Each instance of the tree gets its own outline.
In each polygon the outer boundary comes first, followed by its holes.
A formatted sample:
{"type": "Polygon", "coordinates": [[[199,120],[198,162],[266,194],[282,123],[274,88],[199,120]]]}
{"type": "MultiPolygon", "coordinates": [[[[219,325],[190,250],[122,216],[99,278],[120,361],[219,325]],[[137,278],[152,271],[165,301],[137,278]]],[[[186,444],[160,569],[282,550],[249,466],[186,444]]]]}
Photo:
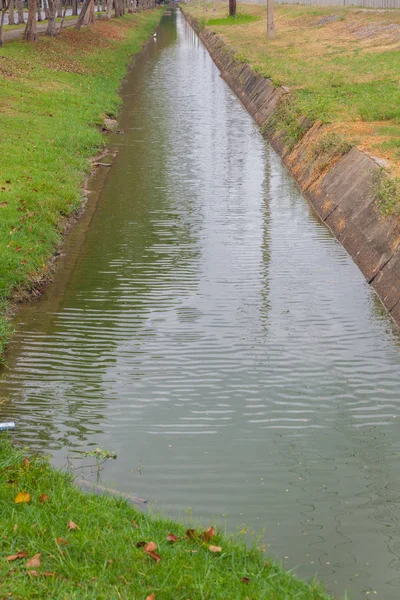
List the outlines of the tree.
{"type": "Polygon", "coordinates": [[[37,6],[37,0],[30,0],[29,5],[28,17],[27,22],[23,36],[23,39],[27,41],[36,42],[37,40],[36,16],[37,6]]]}
{"type": "Polygon", "coordinates": [[[0,22],[0,48],[3,44],[3,29],[5,14],[8,9],[10,4],[10,0],[3,0],[1,11],[0,22]]]}
{"type": "Polygon", "coordinates": [[[106,17],[108,19],[110,19],[112,15],[113,0],[107,0],[106,17]]]}
{"type": "Polygon", "coordinates": [[[10,0],[9,7],[9,17],[8,21],[9,25],[13,25],[15,24],[14,7],[14,0],[10,0]]]}
{"type": "Polygon", "coordinates": [[[24,7],[24,3],[23,0],[16,0],[16,3],[18,15],[18,24],[21,25],[25,24],[23,8],[24,7]]]}
{"type": "Polygon", "coordinates": [[[267,0],[267,39],[271,39],[275,37],[274,13],[274,0],[267,0]]]}
{"type": "Polygon", "coordinates": [[[89,7],[90,1],[92,0],[84,0],[76,25],[75,24],[75,29],[80,30],[81,27],[84,22],[86,13],[89,7]]]}
{"type": "Polygon", "coordinates": [[[48,0],[48,23],[46,33],[46,35],[53,36],[57,35],[56,34],[56,17],[57,11],[56,0],[48,0]]]}
{"type": "Polygon", "coordinates": [[[232,17],[236,16],[236,0],[229,0],[229,16],[233,16],[232,17]]]}

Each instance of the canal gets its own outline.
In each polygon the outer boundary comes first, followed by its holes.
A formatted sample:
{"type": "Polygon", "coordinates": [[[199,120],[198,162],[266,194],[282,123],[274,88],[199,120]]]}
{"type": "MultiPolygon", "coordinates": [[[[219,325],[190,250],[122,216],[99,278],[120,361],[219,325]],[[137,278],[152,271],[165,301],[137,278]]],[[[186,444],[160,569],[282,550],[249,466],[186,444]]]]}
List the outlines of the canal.
{"type": "Polygon", "coordinates": [[[204,47],[179,11],[165,17],[157,33],[134,64],[123,86],[124,103],[119,121],[122,132],[109,139],[113,163],[93,178],[86,213],[69,237],[54,282],[42,300],[19,311],[7,368],[1,373],[0,396],[10,399],[0,406],[0,418],[17,420],[17,439],[51,454],[60,467],[78,451],[101,447],[116,452],[119,459],[106,464],[101,483],[148,499],[160,510],[173,517],[186,518],[188,509],[196,522],[225,524],[230,532],[245,526],[260,535],[267,552],[306,579],[317,574],[338,597],[347,589],[354,598],[378,597],[395,600],[400,596],[400,358],[398,334],[349,256],[313,213],[279,159],[224,81],[204,47]]]}

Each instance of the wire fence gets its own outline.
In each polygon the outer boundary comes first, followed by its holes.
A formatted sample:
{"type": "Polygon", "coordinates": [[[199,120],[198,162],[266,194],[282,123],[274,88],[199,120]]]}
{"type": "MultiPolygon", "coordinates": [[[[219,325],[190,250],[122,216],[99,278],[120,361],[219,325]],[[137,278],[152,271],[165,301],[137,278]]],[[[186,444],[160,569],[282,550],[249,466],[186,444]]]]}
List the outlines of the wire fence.
{"type": "MultiPolygon", "coordinates": [[[[342,6],[340,7],[353,6],[366,8],[385,9],[400,9],[400,0],[275,0],[275,4],[292,4],[297,5],[301,4],[305,5],[324,6],[342,6]]],[[[267,0],[244,0],[244,3],[250,3],[265,4],[267,0]]]]}

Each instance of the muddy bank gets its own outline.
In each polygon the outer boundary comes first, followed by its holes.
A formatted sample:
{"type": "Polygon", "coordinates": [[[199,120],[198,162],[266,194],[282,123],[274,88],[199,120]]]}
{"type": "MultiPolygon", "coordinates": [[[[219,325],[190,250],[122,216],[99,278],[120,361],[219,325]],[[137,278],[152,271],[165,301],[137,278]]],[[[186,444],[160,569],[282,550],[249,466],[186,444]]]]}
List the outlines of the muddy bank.
{"type": "Polygon", "coordinates": [[[354,147],[343,155],[334,158],[327,167],[321,168],[318,153],[309,152],[311,147],[317,147],[324,126],[320,123],[302,122],[304,133],[300,141],[293,147],[288,147],[284,136],[273,123],[273,118],[282,101],[290,92],[285,86],[275,88],[271,81],[256,73],[249,64],[239,62],[221,36],[201,27],[198,21],[184,11],[185,16],[207,48],[223,77],[238,97],[268,138],[273,148],[279,153],[285,165],[299,184],[303,193],[317,213],[348,252],[376,292],[396,323],[400,325],[400,228],[398,219],[381,215],[375,196],[376,176],[383,163],[379,159],[362,152],[354,147]]]}

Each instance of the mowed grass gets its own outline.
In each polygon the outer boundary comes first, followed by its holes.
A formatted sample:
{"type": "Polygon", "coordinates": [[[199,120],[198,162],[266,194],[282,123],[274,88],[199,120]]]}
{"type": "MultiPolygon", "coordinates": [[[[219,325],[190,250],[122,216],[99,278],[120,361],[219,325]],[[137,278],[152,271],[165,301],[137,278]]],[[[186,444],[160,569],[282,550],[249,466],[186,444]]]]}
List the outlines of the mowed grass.
{"type": "Polygon", "coordinates": [[[192,525],[185,525],[137,511],[124,500],[114,497],[85,494],[73,486],[70,475],[54,470],[44,458],[29,456],[11,446],[4,437],[0,442],[0,523],[2,534],[0,538],[0,596],[17,598],[86,599],[167,600],[246,600],[324,600],[328,598],[315,583],[306,584],[268,560],[256,549],[248,549],[242,541],[229,538],[217,531],[194,530],[192,525]],[[16,504],[15,499],[20,492],[30,495],[30,501],[16,504]],[[157,546],[150,555],[144,545],[152,542],[157,546]],[[176,537],[176,541],[167,541],[169,533],[176,537]],[[30,567],[28,561],[36,556],[34,565],[30,567]],[[21,558],[6,560],[22,552],[21,558]],[[78,527],[71,529],[70,521],[78,527]]]}
{"type": "Polygon", "coordinates": [[[400,171],[400,11],[363,11],[354,8],[275,5],[276,39],[266,40],[266,5],[240,4],[238,8],[240,27],[226,21],[227,5],[218,2],[217,15],[211,17],[211,9],[206,14],[201,8],[188,6],[187,10],[215,32],[223,36],[242,61],[250,63],[256,71],[269,78],[277,85],[288,85],[292,91],[291,107],[294,115],[307,115],[312,121],[321,120],[329,125],[330,129],[360,147],[390,161],[394,169],[400,171]],[[259,17],[256,21],[243,23],[244,16],[259,17]]]}
{"type": "Polygon", "coordinates": [[[0,154],[2,158],[0,168],[0,357],[9,334],[9,322],[7,318],[10,297],[20,290],[40,290],[43,280],[49,274],[49,260],[63,236],[63,219],[80,208],[82,197],[82,186],[85,176],[89,171],[89,157],[97,153],[106,142],[100,128],[105,115],[116,115],[120,102],[118,89],[132,55],[139,51],[160,19],[161,9],[108,21],[98,22],[92,27],[76,31],[69,28],[54,40],[42,36],[37,44],[30,44],[20,41],[6,43],[0,51],[0,154]]]}

